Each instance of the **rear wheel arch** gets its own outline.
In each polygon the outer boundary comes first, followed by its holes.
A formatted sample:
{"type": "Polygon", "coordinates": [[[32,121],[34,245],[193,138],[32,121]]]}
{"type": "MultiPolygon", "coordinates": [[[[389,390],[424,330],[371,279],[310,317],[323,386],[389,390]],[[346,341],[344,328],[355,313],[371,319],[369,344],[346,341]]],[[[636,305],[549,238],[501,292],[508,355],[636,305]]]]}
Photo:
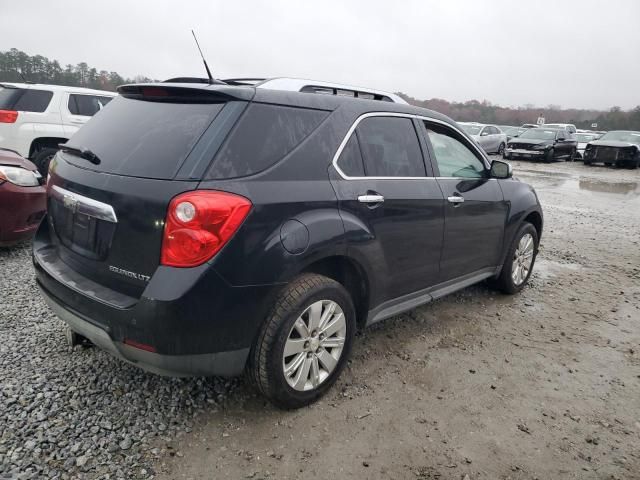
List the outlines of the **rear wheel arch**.
{"type": "Polygon", "coordinates": [[[341,255],[334,255],[314,262],[304,267],[300,273],[314,273],[322,275],[332,279],[341,284],[350,293],[356,312],[356,319],[358,328],[363,328],[366,323],[370,300],[369,283],[365,269],[357,262],[349,257],[341,255]]]}
{"type": "Polygon", "coordinates": [[[29,158],[31,158],[39,151],[44,148],[49,148],[58,149],[58,144],[67,142],[69,140],[67,138],[59,137],[40,137],[34,139],[31,144],[29,151],[29,158]]]}

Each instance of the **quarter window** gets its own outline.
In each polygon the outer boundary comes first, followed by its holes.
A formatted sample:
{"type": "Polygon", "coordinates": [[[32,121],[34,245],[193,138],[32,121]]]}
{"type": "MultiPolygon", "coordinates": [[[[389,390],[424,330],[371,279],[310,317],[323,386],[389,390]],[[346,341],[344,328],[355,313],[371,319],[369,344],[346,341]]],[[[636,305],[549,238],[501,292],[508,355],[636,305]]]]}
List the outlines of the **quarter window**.
{"type": "Polygon", "coordinates": [[[92,116],[94,115],[111,101],[113,97],[72,94],[69,97],[68,107],[70,114],[85,116],[92,116]]]}
{"type": "Polygon", "coordinates": [[[365,177],[364,166],[357,136],[354,132],[350,137],[343,150],[338,161],[339,167],[345,175],[352,177],[365,177]]]}
{"type": "Polygon", "coordinates": [[[35,112],[39,113],[44,112],[47,108],[53,95],[52,91],[29,89],[25,89],[20,97],[16,101],[12,109],[18,111],[31,112],[35,112]]]}
{"type": "Polygon", "coordinates": [[[450,130],[445,127],[425,122],[429,140],[431,144],[441,177],[482,178],[487,177],[487,172],[484,164],[468,146],[462,140],[461,136],[450,130]]]}
{"type": "Polygon", "coordinates": [[[365,118],[356,129],[357,136],[361,149],[366,176],[381,177],[424,177],[426,173],[418,138],[411,119],[400,117],[385,117],[381,116],[365,118]]]}
{"type": "Polygon", "coordinates": [[[256,103],[250,105],[217,156],[207,175],[209,179],[230,178],[251,175],[271,167],[295,149],[328,115],[327,111],[256,103]]]}

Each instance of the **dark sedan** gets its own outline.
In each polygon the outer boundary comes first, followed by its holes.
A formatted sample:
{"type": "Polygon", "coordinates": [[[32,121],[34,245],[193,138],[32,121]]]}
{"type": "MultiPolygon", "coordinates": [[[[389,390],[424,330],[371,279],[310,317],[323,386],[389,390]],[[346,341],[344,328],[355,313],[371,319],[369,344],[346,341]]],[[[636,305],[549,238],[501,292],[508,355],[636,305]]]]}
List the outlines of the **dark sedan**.
{"type": "Polygon", "coordinates": [[[35,232],[46,211],[46,193],[43,180],[34,164],[10,150],[0,149],[0,246],[7,246],[30,238],[35,232]]]}
{"type": "Polygon", "coordinates": [[[547,162],[550,162],[556,159],[564,159],[568,161],[573,161],[575,157],[577,146],[577,142],[575,136],[563,129],[541,128],[527,129],[517,137],[509,141],[503,155],[505,159],[520,157],[521,158],[541,159],[547,162]]]}
{"type": "Polygon", "coordinates": [[[614,165],[618,167],[623,167],[638,168],[640,165],[640,132],[634,131],[610,131],[597,140],[592,141],[587,144],[583,157],[585,166],[594,163],[603,163],[606,165],[614,165]]]}

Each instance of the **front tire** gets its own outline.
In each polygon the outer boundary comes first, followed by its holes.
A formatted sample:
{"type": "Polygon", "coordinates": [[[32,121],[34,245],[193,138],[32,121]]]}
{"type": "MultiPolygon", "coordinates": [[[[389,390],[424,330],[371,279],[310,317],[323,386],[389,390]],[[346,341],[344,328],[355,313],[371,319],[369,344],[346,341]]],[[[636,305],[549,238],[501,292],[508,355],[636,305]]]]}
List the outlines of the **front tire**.
{"type": "Polygon", "coordinates": [[[530,278],[538,251],[538,235],[534,226],[530,223],[524,222],[516,234],[507,252],[503,266],[500,275],[490,283],[496,288],[507,294],[514,294],[522,290],[530,278]]]}
{"type": "Polygon", "coordinates": [[[339,376],[349,357],[356,327],[355,311],[351,297],[344,287],[336,281],[318,274],[303,274],[291,282],[280,294],[271,310],[251,351],[247,371],[249,379],[260,392],[276,406],[286,409],[298,408],[311,404],[328,391],[339,376]]]}
{"type": "Polygon", "coordinates": [[[503,155],[504,157],[505,146],[504,142],[499,145],[498,151],[498,155],[503,155]]]}
{"type": "Polygon", "coordinates": [[[544,158],[546,163],[551,163],[554,159],[554,157],[555,153],[553,148],[546,153],[545,158],[544,158]]]}
{"type": "Polygon", "coordinates": [[[58,149],[52,148],[41,148],[33,157],[33,162],[37,167],[39,172],[45,179],[48,173],[49,165],[52,159],[55,155],[58,149]]]}

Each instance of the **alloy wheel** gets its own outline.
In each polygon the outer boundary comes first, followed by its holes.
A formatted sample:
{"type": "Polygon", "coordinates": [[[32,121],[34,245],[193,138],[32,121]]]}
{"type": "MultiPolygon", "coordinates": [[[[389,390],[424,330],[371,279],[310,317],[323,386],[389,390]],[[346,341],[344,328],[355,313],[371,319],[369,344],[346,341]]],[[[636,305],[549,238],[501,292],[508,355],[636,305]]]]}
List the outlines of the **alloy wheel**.
{"type": "Polygon", "coordinates": [[[516,286],[520,286],[528,277],[532,265],[534,252],[534,241],[533,236],[529,233],[522,236],[514,253],[514,256],[512,264],[512,280],[516,286]]]}
{"type": "Polygon", "coordinates": [[[336,302],[329,300],[321,300],[313,303],[296,319],[288,335],[283,354],[283,372],[288,384],[294,389],[300,391],[307,391],[315,389],[327,379],[338,365],[344,347],[347,330],[347,325],[343,311],[336,302]]]}

